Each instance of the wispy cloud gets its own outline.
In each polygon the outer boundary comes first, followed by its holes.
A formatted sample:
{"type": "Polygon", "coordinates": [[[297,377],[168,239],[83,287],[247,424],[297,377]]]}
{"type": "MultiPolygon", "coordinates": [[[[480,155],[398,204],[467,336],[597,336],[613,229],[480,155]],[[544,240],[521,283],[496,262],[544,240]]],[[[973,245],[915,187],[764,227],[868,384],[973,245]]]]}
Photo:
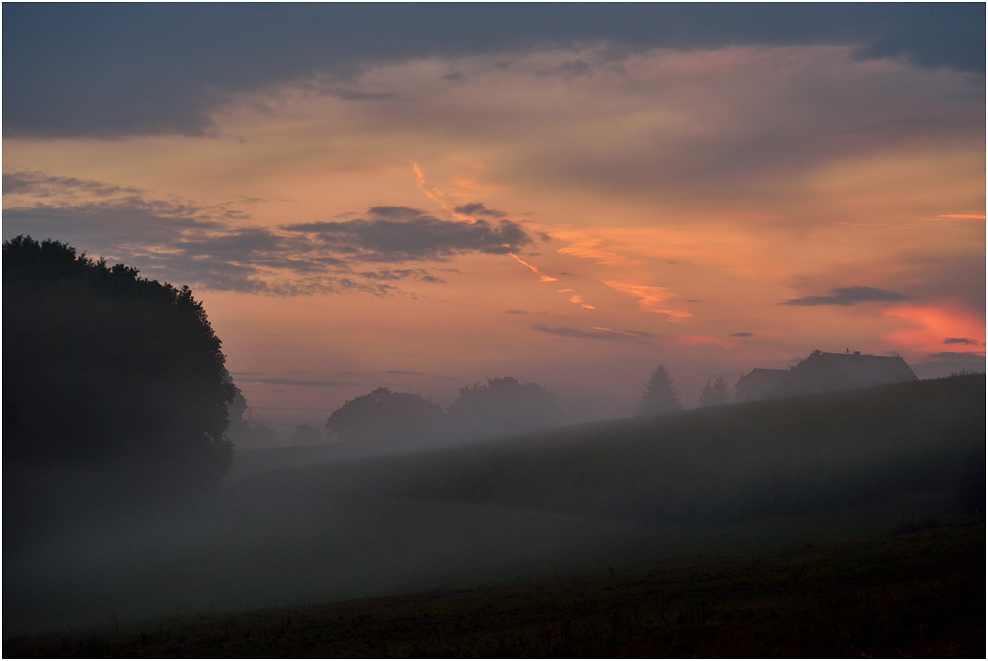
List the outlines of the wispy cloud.
{"type": "Polygon", "coordinates": [[[637,342],[667,346],[690,346],[705,345],[728,346],[722,339],[699,335],[661,334],[642,331],[615,329],[603,327],[593,327],[589,330],[585,330],[568,327],[552,327],[542,324],[534,324],[529,327],[539,333],[555,335],[562,337],[610,342],[637,342]]]}
{"type": "Polygon", "coordinates": [[[928,355],[929,360],[937,361],[956,362],[971,362],[971,361],[984,363],[985,359],[985,352],[977,352],[970,351],[966,352],[939,352],[928,355]]]}
{"type": "Polygon", "coordinates": [[[341,382],[325,380],[304,380],[273,378],[246,378],[242,382],[253,383],[258,383],[274,385],[281,385],[303,387],[314,387],[318,388],[351,386],[364,384],[357,382],[341,382]]]}
{"type": "Polygon", "coordinates": [[[825,306],[829,305],[850,306],[865,302],[899,302],[915,298],[915,297],[891,291],[870,287],[860,286],[848,287],[831,289],[831,296],[806,296],[785,301],[784,305],[801,306],[825,306]]]}
{"type": "Polygon", "coordinates": [[[639,306],[643,311],[666,315],[673,320],[677,320],[693,316],[692,313],[662,305],[665,301],[677,295],[662,287],[637,285],[615,281],[604,281],[604,283],[611,288],[639,299],[639,306]]]}
{"type": "Polygon", "coordinates": [[[968,338],[946,338],[943,343],[949,345],[978,345],[980,343],[968,338]]]}

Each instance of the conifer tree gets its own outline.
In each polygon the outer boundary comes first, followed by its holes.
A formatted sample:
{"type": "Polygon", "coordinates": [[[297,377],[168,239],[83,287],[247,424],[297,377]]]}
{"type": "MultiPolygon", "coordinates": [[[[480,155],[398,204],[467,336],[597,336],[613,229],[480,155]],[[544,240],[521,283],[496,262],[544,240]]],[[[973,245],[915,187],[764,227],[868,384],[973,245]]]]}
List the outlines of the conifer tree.
{"type": "Polygon", "coordinates": [[[647,383],[636,410],[636,415],[643,416],[667,414],[678,410],[682,408],[676,388],[668,371],[664,366],[660,364],[652,374],[647,383]]]}
{"type": "Polygon", "coordinates": [[[701,408],[724,405],[728,403],[729,394],[726,380],[719,375],[715,380],[707,382],[703,389],[701,390],[700,403],[701,408]]]}

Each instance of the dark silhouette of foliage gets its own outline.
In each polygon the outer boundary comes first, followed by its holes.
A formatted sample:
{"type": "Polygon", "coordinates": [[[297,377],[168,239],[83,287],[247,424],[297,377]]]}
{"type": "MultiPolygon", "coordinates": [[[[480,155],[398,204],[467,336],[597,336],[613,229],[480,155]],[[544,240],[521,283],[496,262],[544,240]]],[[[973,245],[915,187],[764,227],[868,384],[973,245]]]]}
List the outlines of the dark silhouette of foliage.
{"type": "Polygon", "coordinates": [[[712,382],[708,380],[701,392],[700,399],[700,407],[705,408],[715,406],[727,405],[729,398],[728,385],[726,381],[722,376],[718,376],[712,382]]]}
{"type": "Polygon", "coordinates": [[[487,384],[476,384],[461,388],[459,395],[448,407],[447,412],[452,430],[461,438],[478,438],[510,435],[547,427],[557,424],[562,416],[554,394],[534,383],[522,384],[512,377],[487,379],[487,384]]]}
{"type": "Polygon", "coordinates": [[[969,514],[984,514],[986,499],[986,445],[974,446],[965,459],[961,481],[958,490],[958,494],[963,507],[969,514]]]}
{"type": "Polygon", "coordinates": [[[411,393],[397,393],[385,387],[379,387],[368,394],[348,401],[329,416],[326,425],[327,432],[336,434],[344,441],[356,441],[370,445],[389,446],[417,444],[439,436],[443,433],[445,417],[441,407],[420,395],[411,393]]]}
{"type": "Polygon", "coordinates": [[[290,441],[291,445],[301,446],[310,445],[316,445],[322,442],[322,438],[320,430],[316,429],[305,423],[303,423],[295,428],[290,441]]]}
{"type": "Polygon", "coordinates": [[[661,415],[681,410],[682,408],[676,388],[669,373],[664,366],[659,365],[649,379],[636,409],[636,415],[640,416],[661,415]]]}
{"type": "MultiPolygon", "coordinates": [[[[226,437],[228,406],[234,396],[233,384],[227,380],[220,340],[215,336],[202,307],[189,290],[139,277],[137,269],[77,255],[73,247],[50,239],[39,242],[23,235],[3,244],[3,361],[5,516],[29,500],[45,500],[45,488],[29,489],[28,484],[38,484],[37,473],[52,469],[99,471],[99,489],[121,501],[150,499],[188,487],[214,487],[231,464],[231,447],[226,437]]],[[[65,494],[80,502],[85,500],[83,493],[65,494]]]]}

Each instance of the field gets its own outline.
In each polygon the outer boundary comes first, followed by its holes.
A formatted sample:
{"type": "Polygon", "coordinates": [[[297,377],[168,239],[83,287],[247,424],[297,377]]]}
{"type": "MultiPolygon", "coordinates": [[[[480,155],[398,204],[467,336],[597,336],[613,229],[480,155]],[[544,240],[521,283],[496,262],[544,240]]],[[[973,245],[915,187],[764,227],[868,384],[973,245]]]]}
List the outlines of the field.
{"type": "Polygon", "coordinates": [[[122,656],[435,655],[674,655],[977,655],[984,647],[984,526],[959,508],[957,488],[965,458],[972,448],[985,446],[985,378],[978,375],[685,413],[661,418],[614,421],[553,430],[517,439],[387,457],[342,458],[354,449],[322,449],[321,463],[260,470],[256,462],[213,499],[187,510],[88,523],[16,546],[4,545],[4,652],[8,655],[122,656]]]}
{"type": "Polygon", "coordinates": [[[985,528],[977,525],[916,527],[873,538],[776,551],[596,572],[517,584],[239,613],[168,617],[68,634],[27,637],[5,641],[5,656],[76,657],[494,657],[571,656],[600,657],[848,657],[985,657],[985,528]]]}

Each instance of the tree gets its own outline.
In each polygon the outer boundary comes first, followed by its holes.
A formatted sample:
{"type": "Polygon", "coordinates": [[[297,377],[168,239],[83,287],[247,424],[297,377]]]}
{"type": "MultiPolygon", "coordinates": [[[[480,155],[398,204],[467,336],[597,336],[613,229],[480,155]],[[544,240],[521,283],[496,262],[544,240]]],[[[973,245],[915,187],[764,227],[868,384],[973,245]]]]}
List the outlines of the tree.
{"type": "Polygon", "coordinates": [[[461,438],[475,438],[511,435],[558,424],[561,413],[554,394],[534,383],[522,384],[512,377],[488,379],[486,385],[477,383],[461,388],[458,396],[446,410],[452,430],[461,438]]]}
{"type": "Polygon", "coordinates": [[[664,366],[659,365],[649,379],[636,409],[637,416],[661,415],[681,410],[682,406],[675,386],[669,373],[664,366]]]}
{"type": "Polygon", "coordinates": [[[296,427],[291,438],[291,445],[301,446],[312,445],[316,445],[320,444],[322,439],[320,430],[312,427],[305,422],[296,427]]]}
{"type": "Polygon", "coordinates": [[[385,387],[379,387],[368,394],[348,401],[328,417],[326,427],[328,432],[337,434],[343,441],[357,441],[369,446],[383,447],[423,443],[443,434],[445,416],[440,406],[417,394],[395,392],[385,387]]]}
{"type": "Polygon", "coordinates": [[[202,307],[190,290],[142,278],[134,268],[77,255],[74,247],[49,239],[40,243],[25,235],[3,243],[3,339],[4,513],[21,516],[29,505],[58,500],[55,485],[62,490],[62,503],[84,508],[87,504],[153,500],[176,491],[215,487],[232,462],[232,449],[225,436],[229,405],[234,396],[233,386],[225,377],[224,354],[202,307]],[[58,469],[64,475],[100,475],[87,481],[88,487],[38,477],[58,469]]]}
{"type": "Polygon", "coordinates": [[[701,391],[700,398],[700,406],[704,408],[724,405],[728,403],[729,396],[727,381],[721,376],[717,376],[712,383],[709,379],[701,391]]]}

